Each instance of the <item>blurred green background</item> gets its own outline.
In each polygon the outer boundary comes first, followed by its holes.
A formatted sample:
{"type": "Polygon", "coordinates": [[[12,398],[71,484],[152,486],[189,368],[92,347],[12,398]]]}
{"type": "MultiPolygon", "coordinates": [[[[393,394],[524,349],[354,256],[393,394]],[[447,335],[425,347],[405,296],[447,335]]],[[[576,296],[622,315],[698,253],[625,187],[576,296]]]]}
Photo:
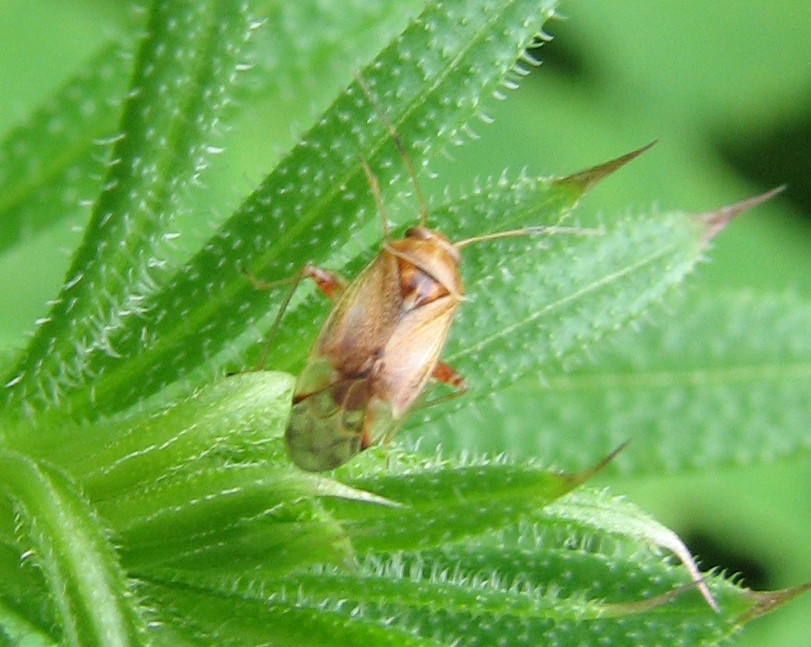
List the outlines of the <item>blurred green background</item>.
{"type": "MultiPolygon", "coordinates": [[[[585,199],[582,209],[607,214],[677,207],[698,211],[716,208],[785,183],[789,187],[781,196],[740,219],[717,240],[711,259],[691,281],[689,289],[794,292],[811,297],[811,3],[801,0],[766,3],[688,0],[676,3],[618,0],[611,2],[564,2],[565,19],[549,25],[554,40],[535,54],[545,61],[503,102],[492,102],[485,111],[495,120],[492,125],[472,124],[477,137],[430,166],[437,176],[423,183],[428,193],[470,184],[472,179],[526,167],[531,173],[569,173],[623,153],[655,139],[659,143],[630,167],[611,178],[585,199]]],[[[811,580],[811,460],[799,460],[763,468],[744,467],[721,473],[627,480],[612,487],[679,532],[704,563],[743,573],[745,583],[755,588],[780,588],[811,580]]],[[[0,133],[19,123],[104,42],[124,30],[128,12],[115,2],[31,2],[0,0],[0,133]]],[[[28,239],[23,247],[0,257],[0,346],[19,345],[58,288],[72,248],[79,239],[74,222],[66,222],[28,239]]],[[[285,146],[277,139],[274,147],[265,146],[261,133],[290,118],[283,105],[242,114],[226,157],[232,194],[220,200],[227,205],[268,171],[285,146]]],[[[741,645],[809,645],[811,597],[806,597],[749,627],[741,645]]],[[[373,51],[349,43],[334,60],[329,49],[312,58],[317,65],[342,67],[330,82],[336,91],[373,51]],[[354,50],[351,66],[341,61],[354,50]]],[[[332,93],[325,88],[296,126],[303,129],[332,93]]]]}

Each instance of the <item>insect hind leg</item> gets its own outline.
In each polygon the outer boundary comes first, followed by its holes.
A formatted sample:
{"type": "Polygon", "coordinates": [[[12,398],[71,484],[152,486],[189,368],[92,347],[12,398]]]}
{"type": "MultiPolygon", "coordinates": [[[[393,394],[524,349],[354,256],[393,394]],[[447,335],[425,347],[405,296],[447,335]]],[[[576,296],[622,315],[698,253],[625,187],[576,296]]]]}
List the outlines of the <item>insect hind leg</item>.
{"type": "Polygon", "coordinates": [[[246,270],[241,271],[248,278],[257,290],[270,290],[290,283],[290,288],[284,298],[269,331],[268,336],[259,361],[254,370],[258,371],[263,369],[274,338],[279,328],[284,314],[296,289],[304,278],[310,278],[315,284],[321,293],[333,301],[341,294],[346,284],[345,280],[337,274],[308,263],[291,277],[269,282],[262,281],[246,270]]]}
{"type": "Polygon", "coordinates": [[[454,391],[422,403],[417,407],[421,409],[434,406],[454,399],[464,394],[468,389],[467,383],[463,376],[452,367],[444,362],[439,361],[433,369],[431,377],[435,380],[450,387],[454,391]]]}
{"type": "Polygon", "coordinates": [[[467,384],[463,376],[450,366],[442,361],[438,361],[432,372],[432,378],[455,389],[456,389],[458,396],[467,391],[467,384]]]}

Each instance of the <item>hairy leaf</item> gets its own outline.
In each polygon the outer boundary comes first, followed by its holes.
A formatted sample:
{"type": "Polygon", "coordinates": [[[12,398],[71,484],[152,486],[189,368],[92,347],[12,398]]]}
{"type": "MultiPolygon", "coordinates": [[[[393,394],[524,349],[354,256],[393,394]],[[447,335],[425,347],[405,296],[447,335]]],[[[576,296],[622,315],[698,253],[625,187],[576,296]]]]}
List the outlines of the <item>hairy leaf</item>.
{"type": "Polygon", "coordinates": [[[83,239],[72,260],[63,288],[7,381],[3,401],[20,406],[24,398],[28,407],[41,408],[60,403],[64,390],[91,388],[86,364],[97,355],[120,357],[120,352],[111,340],[115,331],[144,313],[142,302],[167,264],[171,267],[171,223],[177,200],[204,162],[208,142],[240,60],[240,51],[249,29],[245,6],[236,0],[225,3],[209,2],[183,6],[157,2],[136,62],[136,69],[104,184],[83,239]]]}
{"type": "MultiPolygon", "coordinates": [[[[356,82],[338,98],[327,113],[190,263],[179,271],[163,290],[138,302],[138,312],[149,313],[148,319],[129,317],[96,341],[109,351],[75,354],[76,371],[94,377],[92,390],[84,383],[53,385],[57,392],[66,394],[65,408],[88,415],[110,413],[132,404],[212,360],[215,354],[250,330],[263,314],[269,322],[267,296],[257,291],[243,273],[245,269],[262,278],[290,274],[303,258],[318,261],[339,242],[348,240],[357,229],[363,211],[371,213],[374,205],[358,156],[365,157],[386,185],[402,163],[382,120],[356,82]]],[[[421,160],[426,151],[452,139],[462,123],[477,113],[480,97],[494,91],[553,10],[551,1],[540,6],[528,0],[495,3],[483,0],[478,3],[432,4],[403,34],[361,73],[393,125],[407,135],[413,157],[421,160]],[[453,31],[460,50],[453,49],[446,34],[453,31]]],[[[19,393],[23,375],[14,378],[19,393]]]]}
{"type": "Polygon", "coordinates": [[[53,469],[13,452],[0,451],[0,471],[3,475],[2,489],[14,502],[21,515],[27,538],[38,564],[45,574],[50,594],[58,614],[64,642],[75,647],[99,646],[120,647],[145,644],[145,624],[131,604],[129,587],[104,534],[92,511],[65,477],[53,469]]]}

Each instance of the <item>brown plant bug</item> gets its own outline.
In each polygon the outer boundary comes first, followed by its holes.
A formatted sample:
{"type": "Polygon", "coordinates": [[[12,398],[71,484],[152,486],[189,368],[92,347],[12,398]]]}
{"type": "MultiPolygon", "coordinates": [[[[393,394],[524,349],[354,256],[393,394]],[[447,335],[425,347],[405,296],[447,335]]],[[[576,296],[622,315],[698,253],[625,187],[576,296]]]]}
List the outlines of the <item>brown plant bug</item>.
{"type": "Polygon", "coordinates": [[[287,451],[294,463],[306,471],[321,471],[336,468],[372,445],[386,443],[395,435],[430,379],[449,385],[455,391],[441,400],[463,394],[467,387],[463,377],[439,359],[457,308],[464,301],[464,290],[458,269],[463,247],[492,239],[562,232],[588,234],[595,231],[555,226],[502,231],[453,242],[440,233],[426,227],[427,213],[412,164],[393,127],[375,101],[363,79],[357,78],[359,85],[380,116],[400,154],[419,203],[419,224],[408,229],[402,239],[389,239],[385,210],[377,179],[363,158],[361,162],[383,223],[383,245],[374,259],[350,283],[326,270],[307,264],[292,279],[259,285],[265,289],[289,282],[293,285],[283,302],[269,334],[272,339],[297,284],[306,276],[334,303],[318,334],[294,390],[291,417],[285,435],[287,451]]]}

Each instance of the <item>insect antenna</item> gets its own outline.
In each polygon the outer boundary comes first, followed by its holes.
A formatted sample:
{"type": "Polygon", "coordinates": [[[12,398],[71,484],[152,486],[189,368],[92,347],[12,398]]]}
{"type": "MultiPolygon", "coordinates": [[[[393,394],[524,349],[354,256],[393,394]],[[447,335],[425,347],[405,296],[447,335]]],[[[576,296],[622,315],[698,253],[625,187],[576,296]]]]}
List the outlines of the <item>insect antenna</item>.
{"type": "Polygon", "coordinates": [[[378,179],[371,169],[363,156],[359,156],[360,161],[365,174],[376,204],[378,212],[381,218],[383,241],[389,241],[389,232],[388,221],[383,200],[380,190],[378,179]]]}
{"type": "Polygon", "coordinates": [[[601,235],[605,232],[600,228],[585,228],[566,226],[551,225],[547,226],[535,226],[486,234],[465,239],[453,243],[458,249],[472,244],[495,239],[539,235],[565,234],[583,236],[601,235]]]}
{"type": "Polygon", "coordinates": [[[416,198],[418,202],[420,217],[420,225],[425,227],[427,220],[427,211],[422,193],[420,189],[415,170],[408,154],[392,123],[385,114],[382,108],[373,95],[370,88],[364,79],[359,74],[355,77],[359,86],[372,106],[384,125],[396,147],[414,187],[416,198]]]}

